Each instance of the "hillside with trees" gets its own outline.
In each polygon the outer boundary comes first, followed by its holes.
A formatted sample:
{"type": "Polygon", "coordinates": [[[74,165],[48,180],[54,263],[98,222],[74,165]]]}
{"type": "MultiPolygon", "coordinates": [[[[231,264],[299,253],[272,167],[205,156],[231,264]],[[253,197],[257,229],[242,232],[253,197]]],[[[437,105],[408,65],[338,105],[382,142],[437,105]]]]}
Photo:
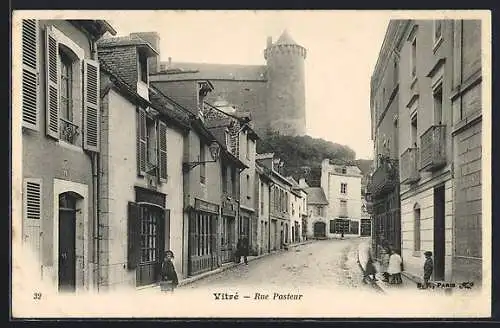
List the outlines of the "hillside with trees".
{"type": "Polygon", "coordinates": [[[277,132],[268,132],[260,135],[261,139],[257,144],[257,153],[268,153],[273,152],[278,157],[284,161],[283,174],[287,176],[293,176],[296,180],[304,176],[310,186],[319,186],[321,170],[321,161],[326,158],[330,158],[333,162],[354,164],[358,166],[365,175],[371,164],[371,160],[356,160],[354,150],[347,146],[335,143],[318,138],[313,138],[309,136],[287,136],[281,135],[277,132]]]}

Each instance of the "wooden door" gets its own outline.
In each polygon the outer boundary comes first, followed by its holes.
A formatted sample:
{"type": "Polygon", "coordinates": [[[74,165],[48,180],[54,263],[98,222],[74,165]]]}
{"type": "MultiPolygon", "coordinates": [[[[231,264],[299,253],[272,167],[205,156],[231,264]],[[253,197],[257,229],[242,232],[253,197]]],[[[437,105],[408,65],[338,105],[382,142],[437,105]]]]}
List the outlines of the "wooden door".
{"type": "Polygon", "coordinates": [[[75,242],[76,226],[76,211],[71,209],[60,209],[59,214],[59,253],[58,277],[59,291],[70,292],[75,291],[76,285],[76,252],[75,248],[76,244],[75,242]]]}

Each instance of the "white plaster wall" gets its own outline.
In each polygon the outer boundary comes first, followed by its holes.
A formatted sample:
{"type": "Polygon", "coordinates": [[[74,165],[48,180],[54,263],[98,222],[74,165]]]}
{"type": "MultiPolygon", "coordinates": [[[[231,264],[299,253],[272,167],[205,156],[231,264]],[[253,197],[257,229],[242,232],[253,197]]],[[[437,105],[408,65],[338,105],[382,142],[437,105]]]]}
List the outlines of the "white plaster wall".
{"type": "MultiPolygon", "coordinates": [[[[129,271],[126,266],[127,260],[127,232],[128,202],[135,201],[135,185],[146,187],[146,182],[141,178],[137,176],[136,149],[136,106],[111,89],[109,97],[109,165],[110,169],[109,176],[109,232],[110,236],[109,247],[109,285],[117,285],[130,284],[135,286],[135,271],[129,271]]],[[[168,178],[166,183],[162,183],[159,189],[160,192],[167,194],[166,206],[170,211],[170,245],[165,245],[166,248],[171,248],[175,255],[174,264],[179,275],[182,271],[182,229],[183,213],[182,206],[183,202],[182,165],[183,139],[181,134],[173,129],[167,128],[167,166],[168,178]]]]}
{"type": "Polygon", "coordinates": [[[360,197],[361,191],[361,177],[354,177],[343,175],[330,174],[328,187],[329,191],[328,206],[328,217],[334,218],[339,216],[340,210],[340,200],[347,200],[347,214],[349,218],[359,219],[361,216],[361,201],[360,197]],[[347,183],[347,193],[342,195],[341,191],[341,183],[347,183]]]}

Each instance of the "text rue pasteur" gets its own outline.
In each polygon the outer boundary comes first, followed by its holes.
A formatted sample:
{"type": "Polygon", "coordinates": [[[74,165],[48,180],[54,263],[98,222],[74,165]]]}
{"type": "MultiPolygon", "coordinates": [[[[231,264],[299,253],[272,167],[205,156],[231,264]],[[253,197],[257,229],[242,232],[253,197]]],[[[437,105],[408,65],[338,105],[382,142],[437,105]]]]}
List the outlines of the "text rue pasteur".
{"type": "Polygon", "coordinates": [[[233,300],[237,301],[241,299],[265,300],[287,301],[288,300],[302,300],[303,294],[280,293],[276,292],[272,293],[272,295],[263,293],[255,292],[253,296],[246,295],[240,296],[238,292],[233,293],[221,292],[213,293],[214,298],[216,301],[220,301],[233,300]]]}

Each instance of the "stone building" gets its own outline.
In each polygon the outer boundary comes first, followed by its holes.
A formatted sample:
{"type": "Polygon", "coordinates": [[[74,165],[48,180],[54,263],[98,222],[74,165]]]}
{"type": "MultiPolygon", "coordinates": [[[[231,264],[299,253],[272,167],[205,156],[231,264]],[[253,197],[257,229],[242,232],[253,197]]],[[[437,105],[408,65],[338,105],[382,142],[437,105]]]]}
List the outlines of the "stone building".
{"type": "MultiPolygon", "coordinates": [[[[384,99],[383,83],[375,82],[391,75],[387,68],[394,69],[392,90],[398,90],[397,117],[391,132],[397,131],[397,157],[399,161],[399,171],[401,210],[401,237],[400,246],[407,275],[421,277],[425,251],[432,251],[434,259],[434,280],[457,281],[462,278],[480,281],[482,277],[481,180],[481,119],[482,115],[481,98],[481,21],[472,20],[393,20],[389,25],[372,81],[372,90],[377,89],[377,93],[372,93],[372,124],[375,140],[383,138],[383,131],[376,128],[387,110],[384,99]]],[[[376,155],[381,154],[382,149],[375,147],[376,155]]]]}
{"type": "Polygon", "coordinates": [[[18,55],[23,61],[18,71],[15,66],[13,74],[18,77],[22,84],[21,92],[13,97],[21,100],[22,140],[22,169],[23,189],[22,242],[33,254],[35,271],[31,272],[34,280],[38,276],[59,291],[80,292],[96,288],[98,282],[96,269],[97,263],[97,213],[96,209],[97,195],[97,160],[100,149],[99,126],[99,65],[97,61],[96,41],[107,32],[116,33],[109,24],[101,20],[43,20],[23,19],[19,39],[13,43],[21,45],[18,55]]]}
{"type": "Polygon", "coordinates": [[[327,226],[328,221],[327,216],[327,211],[328,201],[322,188],[320,187],[306,187],[305,190],[307,193],[307,197],[308,217],[307,224],[306,235],[308,239],[319,238],[326,238],[331,235],[328,233],[327,226]]]}
{"type": "Polygon", "coordinates": [[[332,164],[329,159],[324,159],[321,164],[321,187],[325,194],[328,204],[325,215],[328,219],[328,236],[331,237],[336,234],[352,234],[359,235],[360,231],[361,209],[362,205],[361,200],[361,181],[362,175],[360,170],[356,165],[342,164],[332,164]]]}
{"type": "MultiPolygon", "coordinates": [[[[271,129],[277,130],[286,135],[304,135],[306,131],[305,98],[305,76],[304,63],[307,52],[305,48],[297,44],[286,30],[274,44],[269,36],[264,54],[266,65],[239,65],[173,62],[170,57],[167,63],[160,61],[160,56],[151,60],[152,68],[152,74],[151,79],[159,89],[168,94],[173,90],[182,90],[187,85],[195,83],[200,80],[210,80],[213,84],[216,91],[207,96],[207,101],[213,104],[225,100],[234,105],[237,111],[249,111],[254,121],[256,130],[259,134],[271,129]]],[[[158,33],[139,33],[158,49],[159,41],[158,33]]],[[[177,102],[187,107],[193,100],[186,95],[182,95],[177,102]]]]}

